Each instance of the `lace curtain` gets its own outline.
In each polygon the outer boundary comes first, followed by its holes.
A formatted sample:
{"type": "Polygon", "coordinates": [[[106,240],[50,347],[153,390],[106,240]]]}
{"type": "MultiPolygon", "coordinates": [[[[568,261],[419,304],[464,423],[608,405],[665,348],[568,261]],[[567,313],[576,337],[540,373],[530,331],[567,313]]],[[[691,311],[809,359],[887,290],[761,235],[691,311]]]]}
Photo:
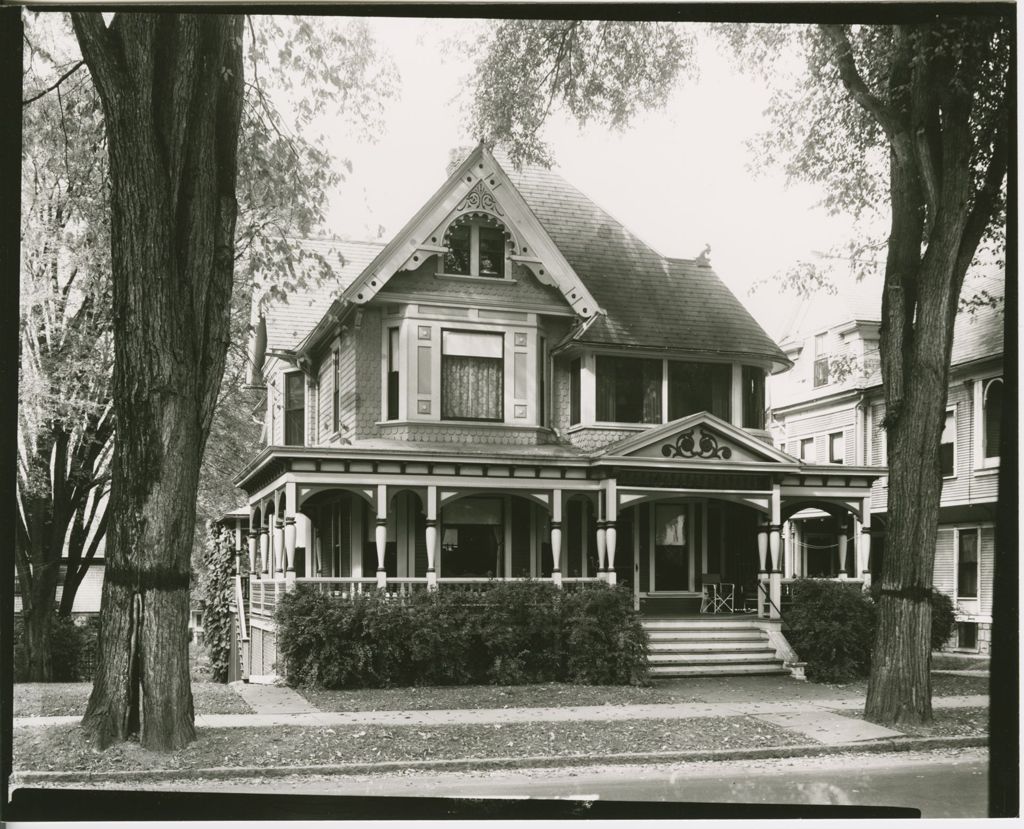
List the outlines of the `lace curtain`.
{"type": "Polygon", "coordinates": [[[442,419],[455,419],[501,420],[503,416],[502,405],[503,388],[502,377],[502,359],[444,355],[442,365],[442,419]]]}

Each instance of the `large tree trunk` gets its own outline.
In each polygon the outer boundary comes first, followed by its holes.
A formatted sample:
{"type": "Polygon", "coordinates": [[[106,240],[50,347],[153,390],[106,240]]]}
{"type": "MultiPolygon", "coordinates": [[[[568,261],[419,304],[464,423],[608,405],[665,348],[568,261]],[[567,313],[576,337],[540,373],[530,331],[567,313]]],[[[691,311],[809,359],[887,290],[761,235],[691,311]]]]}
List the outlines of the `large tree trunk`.
{"type": "Polygon", "coordinates": [[[108,30],[97,13],[75,13],[72,22],[103,103],[110,157],[115,361],[113,395],[117,429],[112,467],[109,540],[102,600],[99,665],[83,725],[102,747],[139,731],[143,747],[166,750],[181,747],[195,737],[188,657],[189,577],[199,468],[223,371],[227,344],[233,264],[237,138],[242,95],[241,16],[118,13],[108,30]]]}

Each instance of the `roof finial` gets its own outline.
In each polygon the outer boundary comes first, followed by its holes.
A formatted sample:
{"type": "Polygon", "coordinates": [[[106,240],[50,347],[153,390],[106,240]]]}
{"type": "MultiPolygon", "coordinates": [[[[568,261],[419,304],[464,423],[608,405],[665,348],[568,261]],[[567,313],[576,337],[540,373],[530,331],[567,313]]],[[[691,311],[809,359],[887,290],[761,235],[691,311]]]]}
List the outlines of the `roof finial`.
{"type": "Polygon", "coordinates": [[[696,260],[698,265],[705,266],[710,266],[710,260],[711,244],[706,243],[705,247],[696,260]]]}

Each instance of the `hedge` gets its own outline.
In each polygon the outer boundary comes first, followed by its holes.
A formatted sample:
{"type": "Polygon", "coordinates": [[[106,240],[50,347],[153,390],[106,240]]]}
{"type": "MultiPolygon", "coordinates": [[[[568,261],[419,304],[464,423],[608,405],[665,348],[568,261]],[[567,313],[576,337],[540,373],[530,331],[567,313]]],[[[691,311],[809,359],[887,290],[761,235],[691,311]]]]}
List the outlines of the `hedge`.
{"type": "MultiPolygon", "coordinates": [[[[90,616],[77,623],[71,618],[54,613],[51,623],[49,639],[52,664],[51,681],[58,682],[88,681],[92,679],[95,666],[99,631],[99,620],[97,616],[90,616]]],[[[25,626],[23,618],[19,614],[14,626],[13,674],[15,682],[28,682],[28,664],[25,646],[25,626]]]]}
{"type": "Polygon", "coordinates": [[[341,688],[485,684],[509,685],[558,681],[585,684],[641,684],[647,681],[646,636],[628,590],[600,585],[572,592],[558,590],[547,582],[500,582],[479,593],[445,590],[416,593],[400,602],[373,592],[342,601],[331,599],[304,585],[281,598],[275,617],[284,677],[289,685],[341,688]]]}

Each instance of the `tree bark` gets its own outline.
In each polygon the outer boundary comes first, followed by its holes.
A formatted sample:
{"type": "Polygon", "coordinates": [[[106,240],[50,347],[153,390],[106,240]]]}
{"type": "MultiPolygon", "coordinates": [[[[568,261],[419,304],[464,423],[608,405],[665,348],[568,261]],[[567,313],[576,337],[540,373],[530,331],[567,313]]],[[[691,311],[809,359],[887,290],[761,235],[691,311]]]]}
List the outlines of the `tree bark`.
{"type": "Polygon", "coordinates": [[[108,30],[98,13],[74,13],[72,23],[103,103],[110,157],[115,364],[112,395],[117,426],[112,467],[108,552],[102,598],[99,665],[83,726],[101,747],[139,732],[143,747],[160,750],[180,748],[195,737],[188,654],[189,579],[198,474],[226,357],[233,265],[238,134],[242,97],[241,16],[119,13],[108,30]]]}

